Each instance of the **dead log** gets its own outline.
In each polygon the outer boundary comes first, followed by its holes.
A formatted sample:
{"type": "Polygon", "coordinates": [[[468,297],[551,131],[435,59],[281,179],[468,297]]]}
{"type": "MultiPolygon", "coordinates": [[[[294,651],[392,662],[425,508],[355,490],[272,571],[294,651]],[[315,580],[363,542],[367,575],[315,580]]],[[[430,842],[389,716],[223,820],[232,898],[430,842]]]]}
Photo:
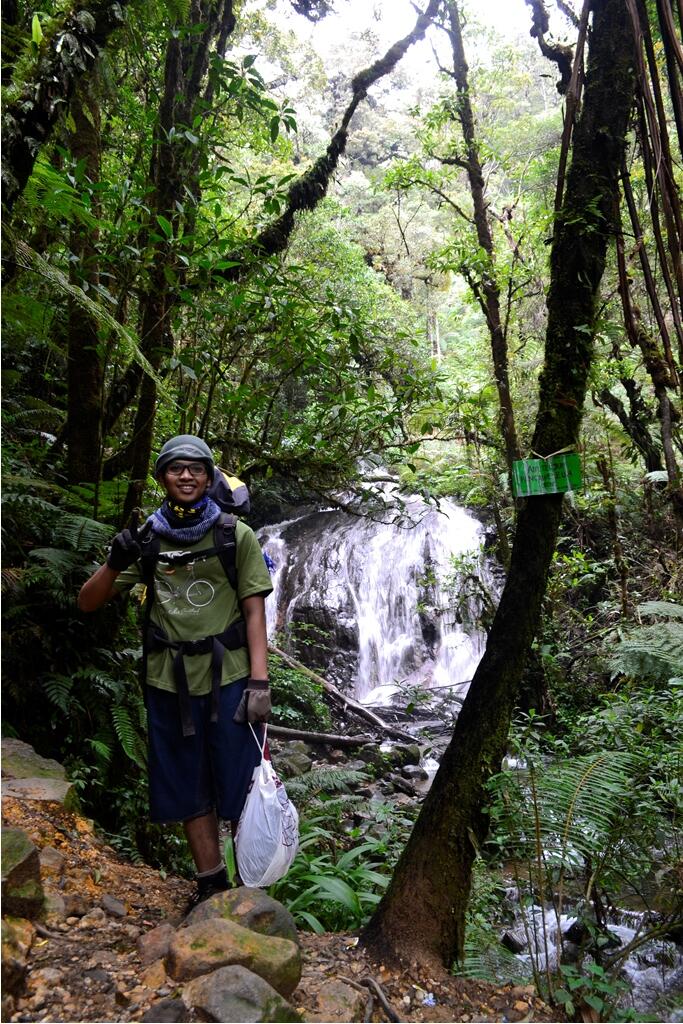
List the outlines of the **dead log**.
{"type": "Polygon", "coordinates": [[[360,735],[356,736],[339,735],[315,732],[275,725],[268,723],[268,733],[274,737],[286,739],[300,739],[310,743],[319,743],[334,746],[361,746],[373,742],[373,737],[360,735]]]}
{"type": "Polygon", "coordinates": [[[323,687],[326,692],[358,716],[364,718],[393,738],[399,739],[405,742],[415,743],[414,737],[386,723],[373,712],[351,698],[345,696],[340,690],[327,680],[292,657],[273,645],[269,643],[269,651],[282,659],[286,664],[307,676],[323,687]]]}

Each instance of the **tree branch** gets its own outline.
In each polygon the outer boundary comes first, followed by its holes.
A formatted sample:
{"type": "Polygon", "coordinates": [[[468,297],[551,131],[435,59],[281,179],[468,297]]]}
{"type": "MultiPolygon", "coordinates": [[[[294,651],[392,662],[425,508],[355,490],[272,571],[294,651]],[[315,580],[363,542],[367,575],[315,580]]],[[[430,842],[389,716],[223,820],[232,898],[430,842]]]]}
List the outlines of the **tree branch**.
{"type": "Polygon", "coordinates": [[[537,38],[542,54],[557,65],[561,78],[556,84],[558,92],[563,95],[566,93],[571,76],[573,51],[571,47],[557,43],[550,43],[545,39],[549,28],[548,15],[543,0],[524,0],[531,9],[532,13],[532,27],[530,31],[531,36],[537,38]]]}
{"type": "Polygon", "coordinates": [[[441,0],[430,0],[425,12],[419,15],[412,31],[389,48],[383,57],[374,62],[370,67],[359,72],[352,80],[352,97],[343,115],[340,125],[332,137],[324,154],[290,186],[286,210],[280,217],[262,231],[247,248],[227,258],[238,261],[238,265],[214,272],[214,277],[230,281],[242,279],[253,261],[278,254],[286,248],[294,227],[296,215],[300,212],[314,209],[326,194],[329,184],[347,144],[349,124],[359,104],[367,95],[368,89],[380,79],[393,70],[412,44],[424,36],[440,5],[441,0]]]}
{"type": "Polygon", "coordinates": [[[124,23],[123,8],[129,0],[119,0],[115,3],[94,0],[89,6],[72,10],[51,38],[46,42],[44,55],[36,62],[32,76],[24,82],[19,95],[6,106],[3,116],[2,201],[4,207],[9,213],[25,187],[40,150],[50,135],[60,115],[66,108],[76,83],[92,69],[111,33],[124,23]]]}

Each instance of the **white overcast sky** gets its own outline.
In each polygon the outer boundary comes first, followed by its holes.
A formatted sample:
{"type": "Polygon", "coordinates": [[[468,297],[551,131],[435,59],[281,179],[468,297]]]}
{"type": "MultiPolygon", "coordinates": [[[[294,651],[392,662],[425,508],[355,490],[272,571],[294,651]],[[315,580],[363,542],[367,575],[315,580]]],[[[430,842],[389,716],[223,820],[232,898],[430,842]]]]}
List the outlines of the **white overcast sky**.
{"type": "MultiPolygon", "coordinates": [[[[336,0],[334,12],[314,26],[301,16],[292,16],[290,7],[288,22],[295,22],[297,34],[309,35],[321,49],[339,42],[340,37],[345,31],[361,32],[369,28],[378,36],[382,44],[390,44],[410,31],[416,21],[416,10],[411,0],[336,0]]],[[[467,9],[484,25],[494,29],[502,36],[513,39],[520,35],[528,36],[531,21],[529,8],[523,0],[468,0],[467,9]]],[[[417,6],[426,6],[424,1],[417,6]]]]}
{"type": "MultiPolygon", "coordinates": [[[[333,11],[316,24],[293,12],[290,3],[280,0],[275,12],[270,12],[284,28],[292,29],[301,39],[308,39],[330,70],[335,70],[339,61],[339,47],[343,47],[348,39],[351,48],[347,70],[356,70],[351,35],[370,31],[377,40],[376,56],[380,56],[390,45],[410,32],[416,21],[416,8],[424,9],[427,0],[417,0],[416,4],[408,0],[335,0],[333,11]]],[[[506,42],[519,42],[536,48],[536,43],[530,37],[531,16],[530,9],[523,0],[463,0],[463,7],[484,30],[492,30],[506,42]]],[[[431,28],[427,39],[412,46],[399,65],[416,84],[434,75],[432,45],[436,45],[446,63],[448,50],[444,35],[431,28]]],[[[476,54],[466,29],[465,48],[470,63],[485,55],[488,45],[481,33],[476,34],[476,54]]],[[[562,33],[567,27],[562,18],[556,29],[562,33]]],[[[553,4],[548,6],[553,26],[553,4]]]]}

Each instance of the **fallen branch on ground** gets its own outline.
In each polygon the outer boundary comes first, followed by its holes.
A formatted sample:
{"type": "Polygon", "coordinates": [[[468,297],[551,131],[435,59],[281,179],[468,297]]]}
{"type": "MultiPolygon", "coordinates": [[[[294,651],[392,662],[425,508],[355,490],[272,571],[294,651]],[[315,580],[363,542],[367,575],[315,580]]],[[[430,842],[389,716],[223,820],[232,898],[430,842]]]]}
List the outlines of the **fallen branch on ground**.
{"type": "Polygon", "coordinates": [[[348,736],[308,731],[270,724],[268,728],[269,735],[289,739],[300,739],[308,742],[328,744],[334,746],[361,746],[373,742],[373,738],[369,736],[348,736]]]}
{"type": "Polygon", "coordinates": [[[351,698],[345,696],[340,690],[327,680],[292,657],[273,645],[269,644],[269,651],[279,657],[291,667],[303,673],[323,687],[325,691],[359,716],[370,722],[390,736],[411,743],[415,742],[414,737],[386,723],[373,712],[351,698]]]}

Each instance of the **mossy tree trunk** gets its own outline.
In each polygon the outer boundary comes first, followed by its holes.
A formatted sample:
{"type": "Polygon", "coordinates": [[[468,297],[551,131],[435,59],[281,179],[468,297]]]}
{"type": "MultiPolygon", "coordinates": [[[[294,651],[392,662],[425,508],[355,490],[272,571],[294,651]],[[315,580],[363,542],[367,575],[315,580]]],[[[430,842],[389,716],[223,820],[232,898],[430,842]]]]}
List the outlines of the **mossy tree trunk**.
{"type": "MultiPolygon", "coordinates": [[[[232,0],[195,0],[191,6],[191,22],[194,32],[182,40],[177,33],[172,34],[166,49],[163,92],[158,116],[158,138],[153,149],[150,170],[152,189],[150,231],[158,234],[159,223],[170,225],[175,239],[189,230],[183,204],[188,190],[199,200],[199,188],[197,180],[197,146],[177,134],[193,122],[204,89],[212,45],[218,40],[223,49],[235,23],[232,0]]],[[[156,371],[173,353],[172,314],[177,302],[177,285],[182,273],[170,238],[157,241],[147,287],[141,298],[142,350],[156,371]]],[[[134,507],[140,503],[149,466],[157,404],[156,384],[151,377],[143,374],[133,429],[132,443],[128,447],[132,457],[131,480],[124,504],[123,519],[127,519],[134,507]]]]}
{"type": "MultiPolygon", "coordinates": [[[[463,955],[466,911],[476,848],[487,834],[486,782],[499,769],[505,752],[511,716],[528,653],[537,630],[548,571],[556,543],[562,508],[561,495],[531,497],[520,510],[508,577],[483,656],[458,719],[452,739],[385,896],[364,933],[362,941],[380,956],[419,962],[429,968],[448,967],[463,955]]],[[[540,382],[540,403],[532,446],[535,453],[549,454],[577,442],[592,355],[596,307],[608,244],[614,233],[613,215],[618,173],[634,92],[632,27],[622,0],[596,0],[584,105],[575,133],[571,166],[552,247],[545,363],[540,382]]]]}
{"type": "Polygon", "coordinates": [[[4,211],[10,212],[25,187],[40,149],[50,136],[57,121],[64,111],[78,82],[90,73],[110,34],[123,23],[123,10],[128,0],[113,3],[96,0],[89,4],[76,3],[49,39],[44,40],[35,63],[17,95],[6,105],[3,112],[2,201],[4,211]]]}

